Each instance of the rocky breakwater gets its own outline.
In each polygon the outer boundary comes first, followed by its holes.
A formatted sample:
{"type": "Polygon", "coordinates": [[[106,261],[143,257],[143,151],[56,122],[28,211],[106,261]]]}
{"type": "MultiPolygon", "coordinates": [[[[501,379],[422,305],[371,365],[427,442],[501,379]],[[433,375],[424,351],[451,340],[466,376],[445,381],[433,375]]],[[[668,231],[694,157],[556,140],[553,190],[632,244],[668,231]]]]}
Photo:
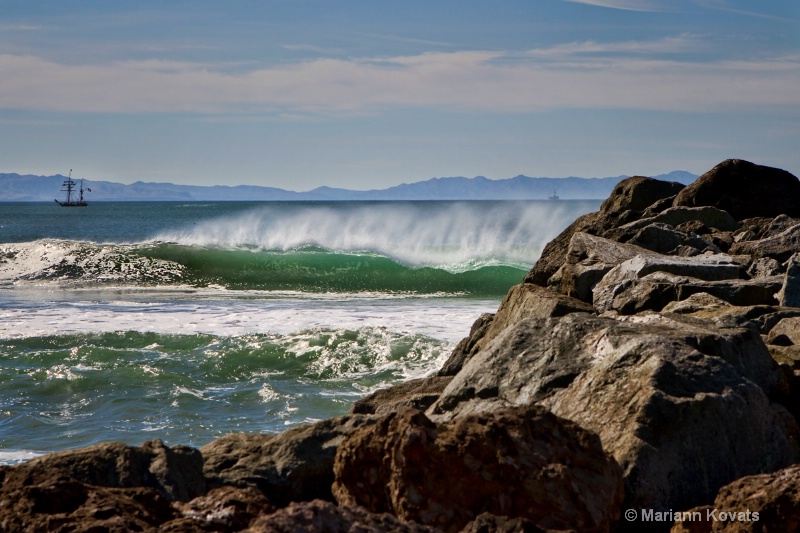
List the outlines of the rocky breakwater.
{"type": "Polygon", "coordinates": [[[356,402],[350,415],[288,430],[280,435],[228,435],[198,450],[151,441],[136,448],[112,443],[49,455],[12,467],[0,467],[0,531],[415,531],[424,532],[599,531],[787,531],[796,529],[800,508],[800,246],[800,182],[789,173],[736,160],[721,163],[688,187],[637,176],[621,182],[597,212],[579,218],[547,246],[524,282],[511,289],[495,314],[481,316],[438,374],[384,390],[356,402]]]}

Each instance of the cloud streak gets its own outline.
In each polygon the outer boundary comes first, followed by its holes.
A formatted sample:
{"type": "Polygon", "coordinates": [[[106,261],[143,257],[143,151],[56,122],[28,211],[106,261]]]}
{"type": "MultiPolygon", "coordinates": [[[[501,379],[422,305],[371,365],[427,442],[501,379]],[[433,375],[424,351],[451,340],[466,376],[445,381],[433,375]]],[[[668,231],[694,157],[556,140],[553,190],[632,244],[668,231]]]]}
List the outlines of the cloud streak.
{"type": "Polygon", "coordinates": [[[632,11],[655,12],[662,11],[663,9],[656,0],[564,0],[571,3],[577,3],[600,7],[622,10],[632,11]]]}
{"type": "Polygon", "coordinates": [[[533,112],[560,109],[616,108],[671,111],[734,110],[747,106],[800,106],[800,62],[790,57],[754,61],[732,60],[700,63],[659,58],[661,52],[680,51],[691,38],[682,37],[648,43],[575,43],[520,53],[488,51],[438,52],[404,56],[345,59],[325,58],[235,72],[223,65],[151,60],[95,65],[62,64],[32,56],[0,55],[0,108],[65,112],[156,113],[172,112],[217,114],[332,115],[372,112],[388,108],[424,108],[479,112],[533,112]]]}

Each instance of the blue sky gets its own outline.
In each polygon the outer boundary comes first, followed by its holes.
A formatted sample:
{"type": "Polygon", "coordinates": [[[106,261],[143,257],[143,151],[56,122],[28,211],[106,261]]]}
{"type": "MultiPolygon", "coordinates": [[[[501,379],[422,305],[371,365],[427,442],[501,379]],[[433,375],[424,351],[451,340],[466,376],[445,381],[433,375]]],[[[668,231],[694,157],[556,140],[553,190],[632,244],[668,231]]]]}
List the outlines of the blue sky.
{"type": "Polygon", "coordinates": [[[270,0],[192,1],[0,0],[0,172],[50,174],[74,171],[75,177],[128,183],[139,180],[197,184],[251,184],[306,190],[322,185],[360,189],[379,188],[441,176],[581,176],[652,175],[678,169],[702,173],[723,159],[737,157],[800,173],[800,8],[798,0],[654,0],[394,1],[270,0]]]}

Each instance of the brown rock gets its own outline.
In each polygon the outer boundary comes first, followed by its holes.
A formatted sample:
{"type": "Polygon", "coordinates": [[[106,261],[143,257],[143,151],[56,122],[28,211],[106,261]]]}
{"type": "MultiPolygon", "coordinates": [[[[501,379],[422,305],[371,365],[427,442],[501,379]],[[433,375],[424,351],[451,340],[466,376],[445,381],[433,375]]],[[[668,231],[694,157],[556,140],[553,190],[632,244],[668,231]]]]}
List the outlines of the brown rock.
{"type": "Polygon", "coordinates": [[[293,501],[307,501],[315,499],[333,500],[330,489],[333,478],[333,463],[337,448],[345,437],[357,429],[372,422],[375,418],[365,415],[350,415],[292,428],[277,435],[261,435],[231,434],[216,440],[200,449],[205,459],[204,471],[211,487],[226,485],[257,488],[278,506],[284,506],[293,501]]]}
{"type": "Polygon", "coordinates": [[[239,531],[249,527],[252,521],[264,514],[270,514],[276,510],[269,500],[259,491],[253,488],[241,488],[226,486],[213,489],[206,494],[185,503],[176,504],[175,507],[179,510],[181,517],[162,525],[159,529],[160,533],[195,531],[239,531]]]}
{"type": "Polygon", "coordinates": [[[379,390],[354,402],[350,410],[351,414],[385,414],[410,408],[424,410],[434,403],[446,386],[453,377],[445,375],[441,376],[436,375],[408,381],[388,388],[379,390]]]}
{"type": "Polygon", "coordinates": [[[617,464],[605,455],[596,436],[537,407],[524,407],[465,417],[448,424],[434,424],[419,411],[411,410],[386,416],[374,425],[355,432],[340,447],[336,457],[334,494],[341,505],[361,505],[373,512],[391,512],[404,521],[412,520],[455,533],[483,512],[503,516],[525,518],[542,527],[556,529],[574,528],[581,531],[609,531],[617,518],[621,496],[620,475],[617,464]]]}
{"type": "Polygon", "coordinates": [[[535,524],[530,520],[523,518],[516,518],[500,517],[487,513],[483,513],[463,528],[460,533],[567,533],[569,532],[578,533],[574,530],[560,530],[544,529],[535,524]]]}
{"type": "Polygon", "coordinates": [[[152,440],[135,447],[113,442],[101,443],[83,448],[53,453],[33,459],[16,467],[27,472],[59,472],[77,481],[90,485],[119,488],[142,487],[155,488],[171,501],[187,501],[204,493],[207,488],[203,474],[203,458],[198,450],[184,446],[167,447],[159,440],[152,440]]]}
{"type": "Polygon", "coordinates": [[[96,486],[81,482],[58,471],[6,467],[0,471],[0,530],[5,533],[51,531],[104,531],[121,533],[131,531],[153,531],[157,526],[174,518],[176,514],[167,499],[157,489],[140,487],[126,488],[113,488],[96,486]]]}
{"type": "Polygon", "coordinates": [[[787,171],[758,165],[742,160],[726,160],[701,176],[692,184],[683,189],[677,196],[674,202],[674,206],[713,206],[729,212],[737,221],[753,217],[773,217],[783,214],[793,217],[800,217],[800,181],[787,171]]]}
{"type": "Polygon", "coordinates": [[[256,520],[247,531],[251,533],[383,533],[387,532],[406,533],[440,533],[440,530],[410,522],[402,522],[390,514],[384,513],[372,513],[360,507],[351,506],[338,507],[321,499],[308,502],[292,503],[287,507],[269,515],[265,515],[256,520]]]}
{"type": "Polygon", "coordinates": [[[722,487],[713,504],[701,509],[693,509],[692,512],[697,512],[702,520],[691,522],[687,520],[675,525],[672,530],[676,533],[685,531],[698,532],[724,531],[733,533],[780,532],[800,531],[800,467],[798,465],[773,473],[744,477],[722,487]]]}

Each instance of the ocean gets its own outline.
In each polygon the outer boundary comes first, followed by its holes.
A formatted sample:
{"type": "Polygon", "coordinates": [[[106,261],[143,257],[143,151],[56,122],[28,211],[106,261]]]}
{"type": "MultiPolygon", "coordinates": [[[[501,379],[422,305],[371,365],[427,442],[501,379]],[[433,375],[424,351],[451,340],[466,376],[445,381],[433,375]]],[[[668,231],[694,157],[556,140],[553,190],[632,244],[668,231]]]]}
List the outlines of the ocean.
{"type": "Polygon", "coordinates": [[[157,437],[169,444],[201,446],[229,432],[279,432],[293,425],[345,414],[354,400],[378,389],[435,372],[481,313],[494,312],[510,286],[520,282],[547,242],[580,215],[598,209],[599,201],[433,201],[425,202],[157,202],[91,203],[88,207],[62,208],[55,204],[0,202],[0,464],[16,463],[41,454],[111,440],[134,444],[157,437]]]}

